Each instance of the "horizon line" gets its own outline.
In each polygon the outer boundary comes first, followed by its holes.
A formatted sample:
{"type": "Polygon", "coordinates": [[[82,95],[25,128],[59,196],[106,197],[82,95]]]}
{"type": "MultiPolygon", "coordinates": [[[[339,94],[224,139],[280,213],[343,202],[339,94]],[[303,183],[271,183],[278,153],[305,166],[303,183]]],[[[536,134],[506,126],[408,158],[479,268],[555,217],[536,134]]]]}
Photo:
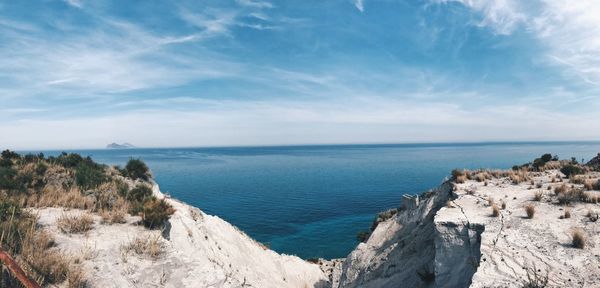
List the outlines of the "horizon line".
{"type": "MultiPolygon", "coordinates": [[[[530,144],[600,144],[600,140],[528,140],[518,141],[503,140],[499,141],[468,141],[452,142],[448,141],[432,142],[378,142],[370,143],[366,142],[356,143],[321,143],[275,144],[253,145],[232,145],[210,146],[161,146],[151,147],[137,146],[130,148],[116,148],[98,147],[76,148],[47,148],[25,149],[15,149],[12,151],[20,152],[43,151],[86,151],[109,150],[125,150],[164,149],[208,149],[231,148],[257,148],[294,147],[304,147],[353,146],[408,146],[412,145],[433,146],[450,146],[455,145],[459,146],[463,145],[466,146],[470,145],[474,146],[481,145],[493,145],[530,144]]],[[[13,150],[8,148],[4,148],[1,150],[13,150]]]]}

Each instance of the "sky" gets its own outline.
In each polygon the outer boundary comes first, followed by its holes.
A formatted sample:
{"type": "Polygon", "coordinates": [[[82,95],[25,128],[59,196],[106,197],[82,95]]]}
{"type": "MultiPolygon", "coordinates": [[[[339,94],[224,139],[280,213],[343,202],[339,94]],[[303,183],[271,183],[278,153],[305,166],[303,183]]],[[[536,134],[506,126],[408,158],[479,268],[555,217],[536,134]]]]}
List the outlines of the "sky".
{"type": "Polygon", "coordinates": [[[0,5],[0,149],[55,149],[100,148],[111,142],[128,142],[141,147],[172,147],[362,143],[466,142],[498,141],[600,140],[600,1],[539,0],[524,1],[512,0],[399,0],[265,1],[261,0],[173,1],[1,0],[0,5]]]}

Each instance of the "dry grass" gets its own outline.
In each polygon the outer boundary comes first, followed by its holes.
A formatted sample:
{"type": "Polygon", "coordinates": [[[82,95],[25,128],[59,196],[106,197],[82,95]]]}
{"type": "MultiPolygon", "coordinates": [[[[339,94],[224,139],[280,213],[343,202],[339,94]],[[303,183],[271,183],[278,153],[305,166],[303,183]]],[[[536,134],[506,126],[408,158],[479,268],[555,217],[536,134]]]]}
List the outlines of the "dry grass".
{"type": "Polygon", "coordinates": [[[595,186],[595,181],[588,179],[587,181],[586,179],[584,183],[583,183],[585,190],[589,191],[594,190],[595,186]]]}
{"type": "Polygon", "coordinates": [[[586,237],[584,231],[581,229],[577,228],[572,231],[572,243],[573,247],[580,249],[584,249],[585,247],[586,237]]]}
{"type": "Polygon", "coordinates": [[[559,194],[567,192],[569,189],[567,185],[563,183],[563,184],[560,185],[555,187],[554,191],[556,195],[560,195],[559,194]]]}
{"type": "Polygon", "coordinates": [[[126,220],[128,213],[129,208],[129,204],[122,198],[118,198],[115,202],[111,210],[106,210],[101,213],[102,219],[102,223],[113,224],[118,223],[122,224],[127,222],[126,220]]]}
{"type": "Polygon", "coordinates": [[[541,191],[537,191],[533,193],[535,194],[534,195],[533,200],[536,201],[540,201],[542,200],[543,192],[541,191]]]}
{"type": "Polygon", "coordinates": [[[457,177],[456,176],[455,181],[456,183],[460,184],[464,183],[468,180],[466,175],[461,175],[457,177]]]}
{"type": "Polygon", "coordinates": [[[530,180],[528,173],[529,172],[525,169],[522,169],[518,170],[512,170],[508,172],[508,177],[511,181],[512,183],[516,185],[527,181],[530,180]]]}
{"type": "Polygon", "coordinates": [[[493,203],[491,207],[492,209],[492,217],[499,217],[500,213],[500,211],[497,205],[494,202],[494,205],[493,203]]]}
{"type": "Polygon", "coordinates": [[[77,186],[73,186],[67,190],[60,188],[56,188],[52,186],[48,186],[43,189],[41,193],[33,194],[28,200],[28,205],[36,207],[61,207],[81,209],[87,210],[93,208],[95,204],[93,200],[87,197],[83,196],[77,186]]]}
{"type": "Polygon", "coordinates": [[[482,171],[478,171],[472,174],[467,174],[467,175],[469,178],[478,182],[483,182],[487,180],[491,180],[492,178],[492,176],[488,171],[484,170],[482,171]]]}
{"type": "Polygon", "coordinates": [[[68,272],[66,277],[67,287],[70,288],[83,288],[88,286],[88,284],[86,280],[85,279],[85,274],[81,266],[79,265],[71,265],[68,272]]]}
{"type": "Polygon", "coordinates": [[[59,250],[53,247],[54,241],[50,234],[44,231],[38,231],[37,233],[26,235],[23,244],[21,253],[18,259],[22,268],[39,283],[61,283],[67,279],[70,269],[71,258],[59,250]]]}
{"type": "Polygon", "coordinates": [[[586,178],[585,175],[575,175],[570,178],[570,182],[574,184],[584,184],[586,182],[586,178]]]}
{"type": "Polygon", "coordinates": [[[122,253],[128,254],[129,252],[133,252],[138,255],[146,255],[154,259],[158,258],[165,253],[165,246],[163,242],[161,234],[155,234],[151,236],[146,235],[144,236],[139,236],[135,238],[129,243],[121,247],[122,253]]]}
{"type": "Polygon", "coordinates": [[[532,204],[527,204],[529,205],[525,206],[525,210],[528,218],[531,219],[534,217],[535,213],[535,206],[532,204]]]}
{"type": "Polygon", "coordinates": [[[59,217],[56,223],[58,228],[65,233],[82,233],[90,230],[93,228],[94,220],[92,216],[86,213],[83,214],[73,215],[64,214],[59,217]]]}
{"type": "Polygon", "coordinates": [[[566,192],[560,192],[558,195],[558,200],[559,204],[563,204],[564,205],[569,204],[573,202],[580,201],[585,201],[586,199],[586,194],[583,190],[579,189],[569,189],[567,188],[566,192]]]}

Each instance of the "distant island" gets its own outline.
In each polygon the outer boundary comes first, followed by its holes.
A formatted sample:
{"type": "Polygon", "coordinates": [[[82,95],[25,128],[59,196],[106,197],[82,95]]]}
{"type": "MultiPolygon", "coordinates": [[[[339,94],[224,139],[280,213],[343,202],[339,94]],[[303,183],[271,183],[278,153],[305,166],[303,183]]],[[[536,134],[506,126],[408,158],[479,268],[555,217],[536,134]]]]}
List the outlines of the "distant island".
{"type": "Polygon", "coordinates": [[[131,144],[126,142],[121,144],[118,144],[113,142],[113,143],[106,145],[106,148],[109,149],[123,149],[132,148],[136,148],[135,146],[131,144]]]}

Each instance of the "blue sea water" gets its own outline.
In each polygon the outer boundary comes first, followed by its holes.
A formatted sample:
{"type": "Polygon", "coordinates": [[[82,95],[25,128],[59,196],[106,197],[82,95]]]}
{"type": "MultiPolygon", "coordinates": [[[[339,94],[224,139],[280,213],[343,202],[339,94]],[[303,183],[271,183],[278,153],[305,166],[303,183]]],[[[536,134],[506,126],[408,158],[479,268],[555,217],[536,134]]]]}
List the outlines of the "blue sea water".
{"type": "MultiPolygon", "coordinates": [[[[443,144],[363,145],[260,147],[134,149],[112,150],[88,150],[68,151],[90,156],[100,163],[123,166],[129,158],[141,158],[149,165],[162,191],[199,208],[207,213],[219,216],[240,228],[254,238],[279,252],[297,255],[304,258],[315,257],[333,258],[344,257],[357,245],[356,232],[368,229],[376,213],[400,205],[401,194],[418,193],[436,187],[455,168],[509,168],[516,164],[528,162],[544,153],[552,153],[564,158],[590,159],[600,151],[600,143],[511,143],[443,144]]],[[[60,151],[43,151],[50,156],[60,151]]]]}

